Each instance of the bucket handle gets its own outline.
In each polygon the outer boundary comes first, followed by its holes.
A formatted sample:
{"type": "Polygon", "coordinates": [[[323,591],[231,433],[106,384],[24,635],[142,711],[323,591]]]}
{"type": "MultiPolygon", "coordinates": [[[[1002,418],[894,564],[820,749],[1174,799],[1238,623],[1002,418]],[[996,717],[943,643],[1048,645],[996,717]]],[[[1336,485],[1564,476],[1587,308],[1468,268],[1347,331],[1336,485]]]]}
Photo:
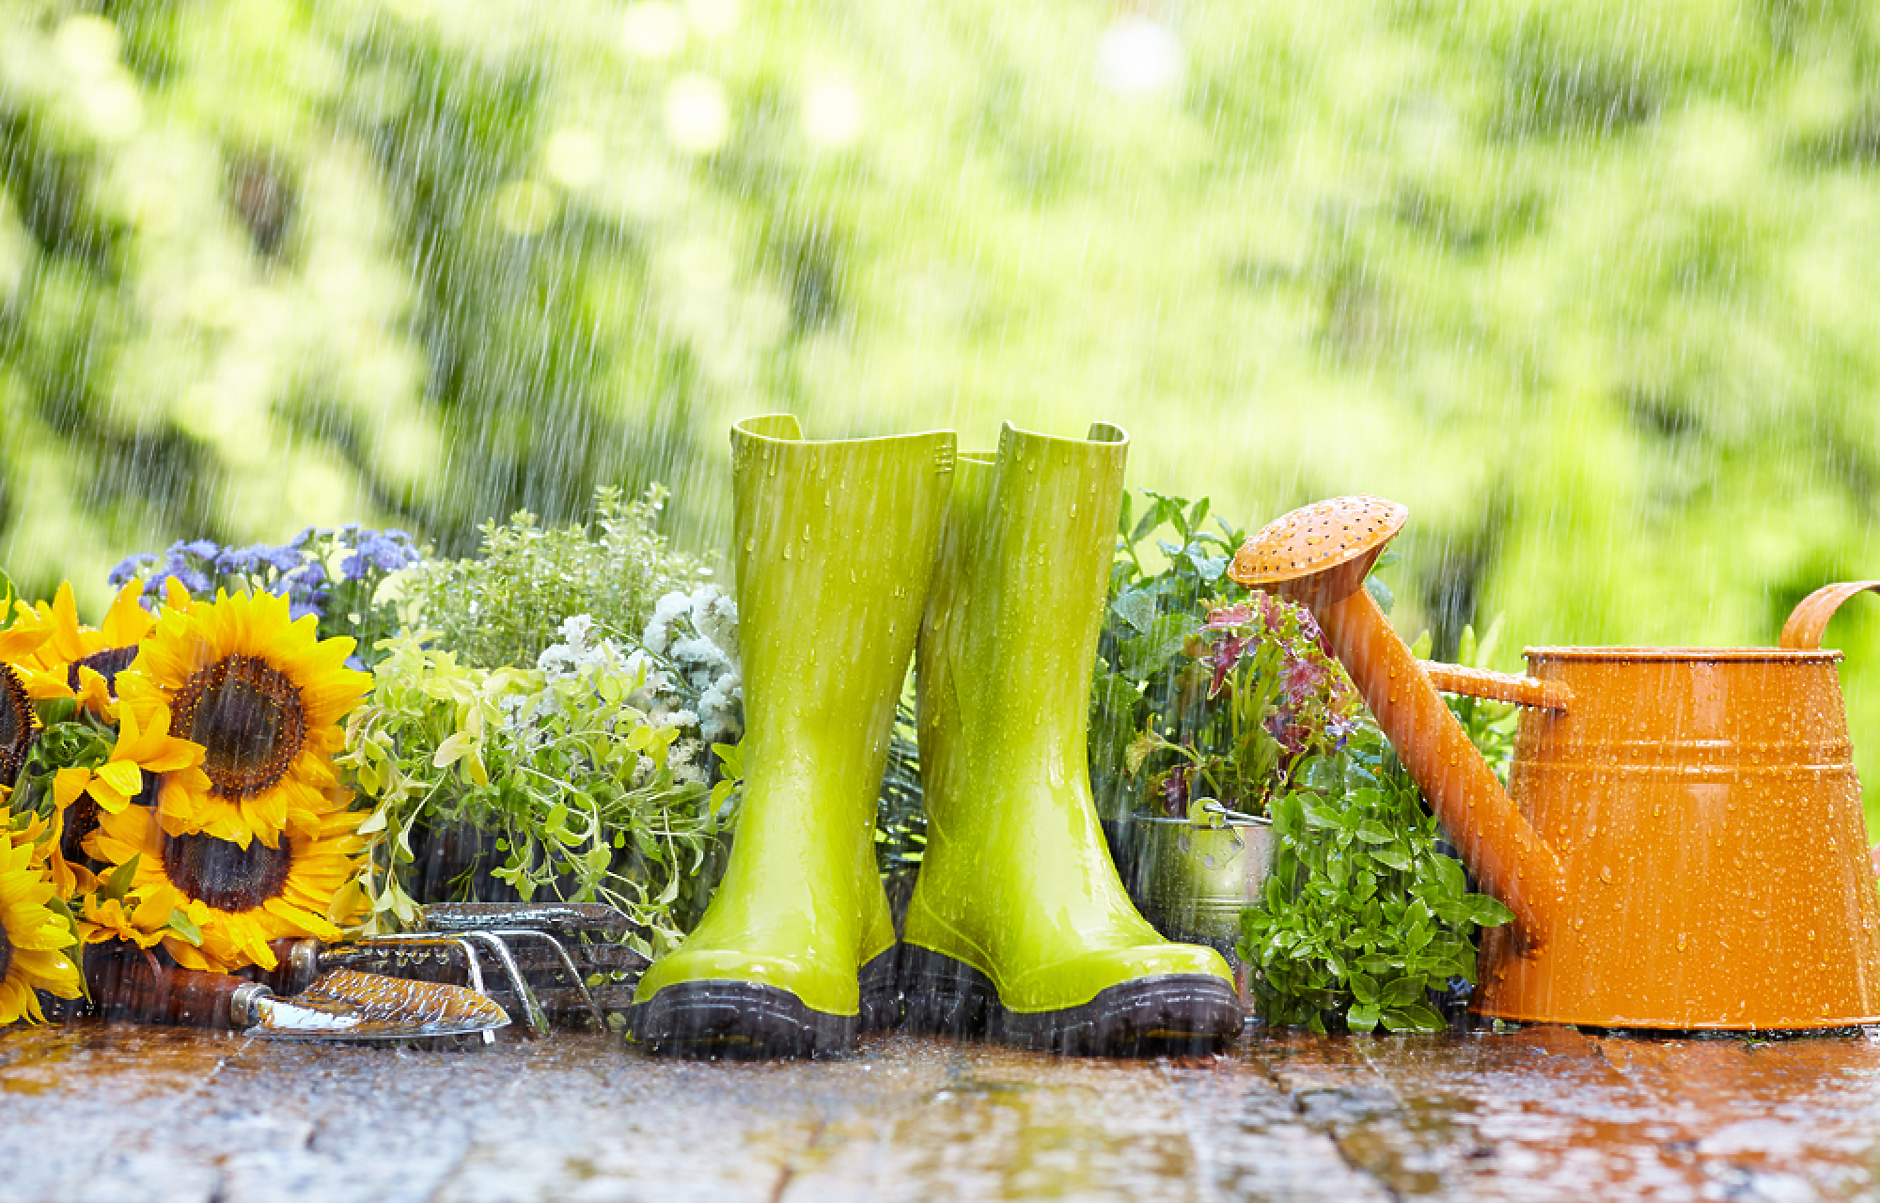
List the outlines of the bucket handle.
{"type": "Polygon", "coordinates": [[[1880,580],[1831,584],[1818,589],[1800,602],[1792,612],[1781,633],[1779,647],[1789,650],[1814,650],[1820,648],[1820,641],[1827,625],[1842,603],[1863,591],[1880,591],[1880,580]]]}
{"type": "MultiPolygon", "coordinates": [[[[1187,822],[1194,827],[1214,829],[1230,829],[1237,823],[1243,825],[1264,823],[1269,820],[1232,810],[1215,798],[1198,797],[1189,804],[1187,822]]],[[[1238,836],[1234,835],[1235,843],[1239,843],[1238,836]]]]}
{"type": "Polygon", "coordinates": [[[1572,698],[1571,690],[1560,682],[1537,679],[1532,677],[1428,661],[1417,661],[1435,689],[1442,692],[1502,701],[1549,711],[1567,711],[1572,698]]]}

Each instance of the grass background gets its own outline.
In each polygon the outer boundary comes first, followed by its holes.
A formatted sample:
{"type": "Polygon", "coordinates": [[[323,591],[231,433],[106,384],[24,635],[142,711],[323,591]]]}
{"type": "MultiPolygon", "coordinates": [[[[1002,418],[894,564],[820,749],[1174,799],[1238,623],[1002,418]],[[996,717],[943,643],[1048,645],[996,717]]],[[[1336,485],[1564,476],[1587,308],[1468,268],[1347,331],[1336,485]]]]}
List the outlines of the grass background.
{"type": "MultiPolygon", "coordinates": [[[[709,549],[726,529],[727,423],[751,411],[796,410],[814,436],[953,426],[967,445],[991,443],[1002,420],[1068,434],[1101,417],[1133,431],[1132,483],[1199,497],[1249,526],[1322,495],[1365,490],[1410,504],[1397,624],[1451,647],[1463,624],[1503,616],[1502,667],[1527,643],[1771,644],[1790,605],[1822,582],[1880,577],[1880,178],[1880,8],[1852,1],[1209,3],[615,3],[598,0],[0,0],[0,564],[30,591],[70,577],[95,616],[111,562],[184,536],[250,542],[347,519],[403,525],[462,553],[480,520],[526,506],[554,521],[578,514],[596,483],[670,482],[680,538],[709,549]]],[[[1862,598],[1835,622],[1864,778],[1880,768],[1880,607],[1862,598]]]]}

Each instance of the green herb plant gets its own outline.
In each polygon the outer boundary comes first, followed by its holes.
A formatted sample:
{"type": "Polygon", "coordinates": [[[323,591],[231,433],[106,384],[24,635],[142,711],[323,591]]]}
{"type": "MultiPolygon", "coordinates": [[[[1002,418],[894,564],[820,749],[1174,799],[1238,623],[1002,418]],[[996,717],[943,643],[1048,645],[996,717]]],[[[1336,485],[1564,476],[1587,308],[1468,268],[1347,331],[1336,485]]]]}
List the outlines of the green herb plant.
{"type": "Polygon", "coordinates": [[[1271,1024],[1307,1026],[1318,1033],[1339,1022],[1352,1031],[1437,1032],[1444,1021],[1428,1000],[1457,977],[1475,982],[1475,928],[1509,922],[1512,913],[1492,897],[1468,892],[1462,864],[1437,851],[1437,825],[1417,789],[1372,721],[1364,717],[1354,725],[1341,750],[1303,765],[1295,787],[1269,801],[1275,847],[1273,868],[1260,903],[1243,911],[1238,956],[1256,970],[1254,987],[1262,1016],[1271,1024]]]}
{"type": "MultiPolygon", "coordinates": [[[[713,788],[705,767],[675,753],[683,728],[653,719],[646,660],[627,661],[608,641],[586,649],[573,671],[468,667],[424,632],[388,639],[371,694],[349,719],[343,766],[373,811],[360,829],[370,840],[363,886],[371,902],[370,931],[394,930],[416,919],[417,895],[414,840],[428,831],[471,830],[490,842],[499,861],[486,871],[525,899],[604,902],[623,909],[638,925],[631,942],[651,956],[677,946],[685,918],[700,906],[705,866],[718,849],[719,811],[734,784],[728,777],[713,788]]],[[[442,898],[472,898],[485,889],[484,866],[473,866],[448,883],[442,898]]]]}
{"type": "Polygon", "coordinates": [[[539,654],[557,640],[560,622],[571,615],[589,614],[604,633],[636,642],[662,594],[690,590],[710,572],[699,559],[671,548],[655,526],[669,493],[656,484],[639,501],[625,502],[618,489],[602,488],[596,491],[591,520],[585,525],[543,529],[532,514],[521,510],[505,524],[485,523],[480,556],[468,560],[431,560],[414,571],[405,585],[415,624],[431,631],[438,645],[454,652],[462,664],[488,669],[532,665],[539,654]]]}
{"type": "MultiPolygon", "coordinates": [[[[1457,978],[1475,984],[1476,928],[1507,923],[1513,916],[1499,900],[1469,891],[1461,862],[1439,852],[1441,833],[1429,806],[1369,715],[1357,714],[1341,747],[1310,759],[1297,775],[1297,787],[1269,803],[1276,851],[1273,870],[1260,903],[1243,911],[1238,954],[1256,969],[1255,989],[1263,1016],[1274,1024],[1304,1024],[1319,1032],[1339,1022],[1352,1031],[1436,1031],[1444,1020],[1429,1003],[1457,978]]],[[[1479,752],[1503,778],[1512,755],[1514,706],[1454,696],[1446,700],[1479,752]]],[[[1500,624],[1498,619],[1482,641],[1466,626],[1456,657],[1461,664],[1482,667],[1493,655],[1500,624]]],[[[1420,659],[1429,656],[1430,637],[1425,633],[1412,649],[1420,659]]]]}

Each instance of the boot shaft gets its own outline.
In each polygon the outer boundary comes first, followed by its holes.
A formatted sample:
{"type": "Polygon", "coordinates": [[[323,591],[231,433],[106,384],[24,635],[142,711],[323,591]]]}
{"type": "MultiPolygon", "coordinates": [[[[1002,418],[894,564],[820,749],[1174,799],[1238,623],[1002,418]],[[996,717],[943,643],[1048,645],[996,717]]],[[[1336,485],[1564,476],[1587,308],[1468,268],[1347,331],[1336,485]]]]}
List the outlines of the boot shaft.
{"type": "Polygon", "coordinates": [[[951,432],[839,441],[805,441],[791,415],[770,415],[741,421],[733,428],[734,556],[747,719],[746,760],[754,770],[812,760],[822,780],[878,780],[895,707],[918,633],[920,616],[932,577],[951,485],[956,442],[951,432]]]}
{"type": "MultiPolygon", "coordinates": [[[[1094,424],[1088,441],[1025,433],[1006,424],[996,457],[964,453],[957,458],[952,505],[920,646],[921,729],[962,723],[966,743],[934,745],[942,760],[963,746],[999,750],[1026,764],[1040,764],[1040,754],[1082,774],[1090,687],[1114,550],[1114,532],[1121,502],[1128,436],[1113,426],[1094,424]],[[961,706],[962,691],[970,692],[971,704],[961,706]]],[[[923,770],[948,771],[945,764],[933,764],[923,746],[923,770]]]]}

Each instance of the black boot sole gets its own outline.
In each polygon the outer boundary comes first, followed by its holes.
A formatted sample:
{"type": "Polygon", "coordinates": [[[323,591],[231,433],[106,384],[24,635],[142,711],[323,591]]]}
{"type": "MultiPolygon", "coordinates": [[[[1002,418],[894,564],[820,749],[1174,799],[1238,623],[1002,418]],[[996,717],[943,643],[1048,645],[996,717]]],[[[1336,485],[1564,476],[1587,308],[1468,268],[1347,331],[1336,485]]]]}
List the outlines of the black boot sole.
{"type": "Polygon", "coordinates": [[[1244,1019],[1234,988],[1214,976],[1194,974],[1166,975],[1138,979],[1102,990],[1088,1004],[1040,1013],[1013,1012],[1002,1006],[990,978],[962,962],[916,945],[901,946],[901,984],[907,1030],[957,1037],[981,1036],[1018,1047],[1071,1055],[1126,1057],[1206,1054],[1217,1050],[1241,1031],[1244,1019]]]}
{"type": "Polygon", "coordinates": [[[814,1010],[783,988],[733,980],[707,980],[679,983],[660,990],[650,999],[629,1009],[628,1026],[633,1038],[654,1054],[681,1058],[746,1060],[830,1056],[851,1050],[858,1032],[894,1027],[900,1020],[896,948],[891,948],[865,963],[858,975],[861,994],[860,1014],[847,1017],[814,1010]]]}

